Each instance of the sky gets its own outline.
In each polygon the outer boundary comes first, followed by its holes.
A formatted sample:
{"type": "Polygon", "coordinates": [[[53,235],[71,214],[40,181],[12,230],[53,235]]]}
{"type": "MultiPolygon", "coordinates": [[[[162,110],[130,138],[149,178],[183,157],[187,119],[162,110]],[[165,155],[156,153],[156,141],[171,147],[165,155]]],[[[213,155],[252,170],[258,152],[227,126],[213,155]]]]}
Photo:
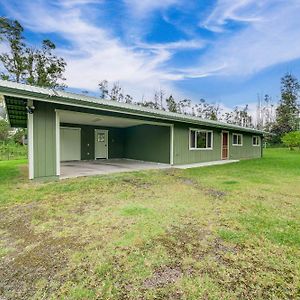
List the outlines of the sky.
{"type": "Polygon", "coordinates": [[[300,79],[300,0],[108,0],[0,0],[0,12],[2,16],[18,20],[25,29],[25,35],[29,43],[34,46],[40,45],[42,39],[51,39],[57,46],[57,54],[65,58],[67,65],[65,76],[70,90],[79,92],[85,90],[93,94],[97,93],[97,84],[104,79],[112,83],[118,81],[126,93],[133,95],[135,100],[148,99],[152,100],[155,90],[163,89],[166,95],[173,94],[177,100],[188,98],[195,102],[202,98],[212,103],[218,103],[227,108],[231,108],[248,103],[254,109],[258,95],[270,94],[276,102],[280,95],[280,78],[288,71],[300,79]]]}

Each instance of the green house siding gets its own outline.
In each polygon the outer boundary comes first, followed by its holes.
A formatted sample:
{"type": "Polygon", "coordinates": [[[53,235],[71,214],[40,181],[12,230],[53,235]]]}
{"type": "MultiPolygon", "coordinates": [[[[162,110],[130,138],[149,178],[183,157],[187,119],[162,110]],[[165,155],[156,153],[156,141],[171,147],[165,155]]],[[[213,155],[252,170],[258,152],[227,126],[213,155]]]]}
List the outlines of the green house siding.
{"type": "Polygon", "coordinates": [[[243,145],[241,146],[233,146],[232,143],[232,134],[236,132],[230,132],[229,143],[229,158],[232,159],[243,159],[260,158],[262,153],[261,148],[262,141],[260,142],[260,146],[253,146],[252,143],[252,139],[253,135],[252,134],[248,134],[242,133],[243,137],[243,145]]]}
{"type": "Polygon", "coordinates": [[[34,177],[49,177],[56,176],[56,117],[54,109],[49,104],[35,101],[34,103],[35,109],[33,116],[33,145],[34,167],[34,177]]]}
{"type": "Polygon", "coordinates": [[[147,161],[163,163],[170,163],[170,126],[141,125],[132,127],[126,129],[125,150],[125,157],[127,158],[147,161]]]}
{"type": "Polygon", "coordinates": [[[219,160],[221,155],[220,141],[221,139],[221,130],[214,130],[211,128],[207,128],[196,126],[190,126],[186,125],[176,124],[174,127],[174,165],[182,164],[186,164],[219,160]],[[213,130],[213,150],[189,150],[189,128],[202,129],[213,130]]]}
{"type": "MultiPolygon", "coordinates": [[[[222,130],[206,127],[193,126],[177,124],[174,127],[174,165],[213,161],[221,159],[221,134],[222,130]],[[189,128],[213,130],[213,150],[189,150],[189,128]]],[[[243,133],[243,146],[232,146],[232,132],[230,132],[229,137],[229,159],[243,159],[256,158],[261,157],[261,146],[252,146],[252,134],[247,134],[243,133]]]]}

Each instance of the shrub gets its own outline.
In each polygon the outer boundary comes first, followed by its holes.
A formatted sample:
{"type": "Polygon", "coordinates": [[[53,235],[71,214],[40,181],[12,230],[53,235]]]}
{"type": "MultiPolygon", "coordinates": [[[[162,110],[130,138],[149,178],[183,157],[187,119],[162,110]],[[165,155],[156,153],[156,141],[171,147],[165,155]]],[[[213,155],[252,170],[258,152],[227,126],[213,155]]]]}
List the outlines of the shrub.
{"type": "Polygon", "coordinates": [[[1,144],[0,142],[0,160],[4,160],[21,159],[27,158],[27,146],[12,142],[6,143],[2,142],[1,144]]]}
{"type": "Polygon", "coordinates": [[[281,139],[285,146],[286,145],[291,151],[293,148],[294,147],[299,147],[300,149],[300,131],[294,131],[292,132],[286,133],[281,139]]]}

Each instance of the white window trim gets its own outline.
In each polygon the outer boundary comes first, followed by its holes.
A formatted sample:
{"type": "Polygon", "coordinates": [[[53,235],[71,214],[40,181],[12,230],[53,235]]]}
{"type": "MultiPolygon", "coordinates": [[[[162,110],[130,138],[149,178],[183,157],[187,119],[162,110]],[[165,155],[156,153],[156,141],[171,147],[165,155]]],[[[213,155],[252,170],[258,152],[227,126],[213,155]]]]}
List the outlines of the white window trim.
{"type": "MultiPolygon", "coordinates": [[[[190,151],[205,150],[213,150],[213,131],[211,130],[200,129],[194,128],[189,128],[189,149],[190,151]],[[199,132],[206,132],[206,133],[210,132],[211,134],[211,147],[209,148],[192,148],[191,145],[191,131],[195,131],[196,133],[199,132]]],[[[195,140],[195,144],[196,146],[196,142],[195,140]]],[[[196,135],[195,136],[196,138],[196,135]]]]}
{"type": "Polygon", "coordinates": [[[261,140],[259,136],[253,136],[252,137],[252,146],[259,147],[260,147],[261,143],[261,140]],[[253,138],[256,137],[258,140],[258,144],[253,144],[253,138]]]}
{"type": "Polygon", "coordinates": [[[235,133],[233,133],[232,136],[232,146],[241,146],[239,147],[243,146],[243,134],[235,133]],[[234,138],[233,137],[234,135],[241,136],[241,144],[234,144],[234,138]]]}

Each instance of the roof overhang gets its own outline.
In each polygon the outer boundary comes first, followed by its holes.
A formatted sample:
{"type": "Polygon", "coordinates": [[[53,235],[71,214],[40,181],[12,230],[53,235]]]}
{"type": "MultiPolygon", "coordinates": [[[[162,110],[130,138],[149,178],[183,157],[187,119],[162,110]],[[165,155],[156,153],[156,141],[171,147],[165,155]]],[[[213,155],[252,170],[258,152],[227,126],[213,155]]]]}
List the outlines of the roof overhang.
{"type": "Polygon", "coordinates": [[[151,109],[137,105],[128,104],[94,97],[49,89],[31,86],[8,81],[0,80],[0,93],[4,95],[6,104],[10,105],[11,111],[7,106],[7,111],[9,116],[9,120],[12,127],[23,127],[27,119],[26,104],[28,99],[46,102],[66,105],[103,111],[109,111],[123,114],[149,118],[155,120],[173,122],[180,122],[190,124],[224,129],[228,129],[245,132],[249,132],[257,134],[264,134],[263,131],[258,130],[216,121],[207,120],[192,116],[153,109],[151,109]]]}

